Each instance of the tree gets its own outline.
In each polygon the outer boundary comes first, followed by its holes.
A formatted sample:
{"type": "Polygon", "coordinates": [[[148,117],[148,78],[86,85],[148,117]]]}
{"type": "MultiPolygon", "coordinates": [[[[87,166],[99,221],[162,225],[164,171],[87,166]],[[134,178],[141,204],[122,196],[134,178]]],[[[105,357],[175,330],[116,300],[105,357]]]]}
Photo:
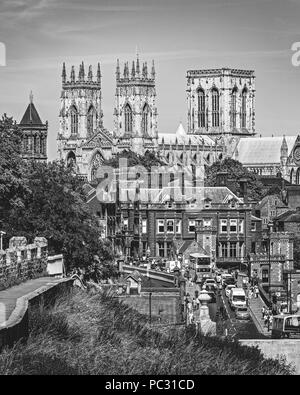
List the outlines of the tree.
{"type": "Polygon", "coordinates": [[[248,170],[239,162],[235,160],[229,158],[224,160],[216,162],[210,166],[205,168],[205,186],[217,186],[217,173],[222,172],[228,172],[228,178],[230,181],[231,188],[235,191],[239,189],[239,181],[244,178],[246,178],[248,182],[248,197],[253,200],[259,201],[265,195],[266,191],[263,185],[259,180],[258,176],[254,173],[248,170]]]}
{"type": "Polygon", "coordinates": [[[5,113],[0,121],[0,142],[1,140],[0,149],[0,227],[6,231],[5,218],[8,212],[13,208],[21,206],[23,205],[22,199],[27,190],[26,184],[25,184],[23,179],[24,165],[21,155],[22,143],[22,132],[12,118],[7,117],[5,113]]]}
{"type": "Polygon", "coordinates": [[[127,159],[128,163],[127,164],[128,167],[133,167],[139,165],[145,167],[148,171],[154,166],[160,166],[164,165],[163,161],[153,152],[147,150],[144,155],[140,155],[132,151],[127,151],[125,150],[120,153],[117,153],[114,157],[110,159],[105,161],[103,165],[108,166],[115,168],[119,168],[119,159],[123,158],[127,159]]]}
{"type": "Polygon", "coordinates": [[[74,175],[71,169],[66,168],[63,162],[41,163],[32,161],[24,165],[24,181],[28,186],[27,192],[23,199],[23,204],[12,208],[9,213],[7,227],[9,235],[21,235],[32,241],[35,236],[42,236],[47,238],[49,246],[49,252],[55,254],[63,252],[67,269],[74,267],[86,267],[94,262],[94,256],[98,254],[101,262],[107,266],[108,262],[112,265],[113,256],[106,242],[101,239],[99,224],[96,217],[90,210],[85,200],[82,181],[74,175]]]}

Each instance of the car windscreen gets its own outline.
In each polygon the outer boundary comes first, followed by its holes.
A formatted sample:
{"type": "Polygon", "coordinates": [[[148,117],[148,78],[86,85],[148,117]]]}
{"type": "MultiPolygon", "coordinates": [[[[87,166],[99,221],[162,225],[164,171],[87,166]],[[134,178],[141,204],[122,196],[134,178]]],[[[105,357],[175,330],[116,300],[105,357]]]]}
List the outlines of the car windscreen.
{"type": "Polygon", "coordinates": [[[234,295],[233,297],[233,301],[245,301],[245,296],[243,295],[234,295]]]}

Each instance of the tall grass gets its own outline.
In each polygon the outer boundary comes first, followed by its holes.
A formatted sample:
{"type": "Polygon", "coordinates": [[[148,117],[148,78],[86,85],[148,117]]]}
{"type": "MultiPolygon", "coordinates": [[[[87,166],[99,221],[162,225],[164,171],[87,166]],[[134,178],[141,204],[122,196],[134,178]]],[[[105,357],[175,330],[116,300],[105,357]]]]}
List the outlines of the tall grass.
{"type": "Polygon", "coordinates": [[[292,368],[283,361],[277,361],[263,358],[259,350],[213,337],[198,336],[193,329],[163,327],[159,329],[149,326],[147,317],[141,314],[107,294],[90,295],[82,291],[75,291],[72,295],[60,298],[53,307],[42,312],[38,310],[31,314],[30,327],[30,336],[26,344],[17,344],[11,349],[5,349],[0,355],[0,374],[164,374],[251,374],[255,375],[276,374],[292,374],[292,368]]]}

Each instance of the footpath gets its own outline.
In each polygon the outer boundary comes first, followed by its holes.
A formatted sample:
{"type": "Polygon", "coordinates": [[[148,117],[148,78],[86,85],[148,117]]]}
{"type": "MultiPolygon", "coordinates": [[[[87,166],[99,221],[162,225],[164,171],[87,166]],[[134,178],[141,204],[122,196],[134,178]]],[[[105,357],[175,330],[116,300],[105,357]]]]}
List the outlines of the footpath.
{"type": "Polygon", "coordinates": [[[265,307],[267,310],[267,307],[259,295],[256,299],[254,295],[251,299],[248,300],[249,306],[249,310],[254,323],[256,326],[259,332],[265,336],[270,337],[271,337],[271,331],[268,331],[267,327],[265,327],[262,315],[262,307],[265,307]]]}
{"type": "Polygon", "coordinates": [[[18,299],[32,293],[32,292],[36,291],[40,288],[45,286],[49,284],[54,284],[58,283],[63,280],[59,278],[47,277],[42,277],[36,279],[30,280],[15,286],[11,287],[0,292],[0,327],[8,320],[15,308],[18,299]]]}

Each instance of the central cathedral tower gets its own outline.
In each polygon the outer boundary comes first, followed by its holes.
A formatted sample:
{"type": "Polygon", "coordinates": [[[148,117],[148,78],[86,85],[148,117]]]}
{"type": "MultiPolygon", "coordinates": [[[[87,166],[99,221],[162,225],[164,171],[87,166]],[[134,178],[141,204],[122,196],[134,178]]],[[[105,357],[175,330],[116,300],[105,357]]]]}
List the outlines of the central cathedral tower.
{"type": "Polygon", "coordinates": [[[157,116],[154,60],[152,63],[151,71],[148,72],[148,66],[146,61],[140,69],[139,57],[137,56],[136,62],[132,62],[131,71],[127,61],[124,65],[123,75],[121,75],[119,60],[117,61],[116,76],[116,89],[114,119],[114,136],[117,148],[120,151],[128,149],[138,153],[143,153],[147,150],[153,150],[157,145],[157,116]]]}

